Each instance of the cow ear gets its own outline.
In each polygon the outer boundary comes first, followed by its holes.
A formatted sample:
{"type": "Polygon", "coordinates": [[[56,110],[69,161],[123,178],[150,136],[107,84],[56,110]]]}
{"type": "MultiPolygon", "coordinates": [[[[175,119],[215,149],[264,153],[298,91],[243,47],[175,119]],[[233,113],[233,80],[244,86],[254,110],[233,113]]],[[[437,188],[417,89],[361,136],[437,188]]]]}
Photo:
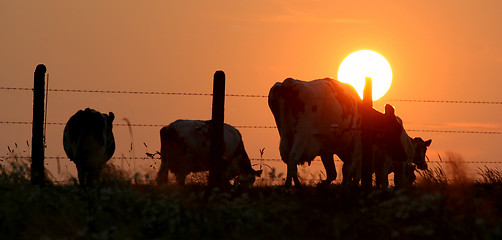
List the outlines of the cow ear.
{"type": "Polygon", "coordinates": [[[385,107],[385,115],[390,116],[395,116],[395,110],[393,106],[389,104],[386,104],[385,107]]]}
{"type": "Polygon", "coordinates": [[[115,117],[113,113],[114,112],[109,112],[109,118],[110,122],[114,122],[113,121],[115,117]]]}
{"type": "Polygon", "coordinates": [[[428,147],[429,147],[432,141],[430,138],[429,140],[425,141],[425,145],[428,147]]]}

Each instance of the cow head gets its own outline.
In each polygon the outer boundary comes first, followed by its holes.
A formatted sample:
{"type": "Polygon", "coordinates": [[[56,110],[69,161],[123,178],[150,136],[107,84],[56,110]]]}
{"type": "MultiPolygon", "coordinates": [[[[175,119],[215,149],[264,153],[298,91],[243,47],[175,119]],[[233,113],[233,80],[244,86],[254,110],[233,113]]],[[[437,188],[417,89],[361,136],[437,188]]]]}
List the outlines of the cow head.
{"type": "Polygon", "coordinates": [[[260,177],[262,172],[262,170],[256,170],[252,169],[250,170],[252,171],[247,174],[241,175],[236,178],[236,183],[244,187],[250,187],[254,184],[256,177],[260,177]]]}
{"type": "Polygon", "coordinates": [[[223,174],[225,179],[235,179],[234,183],[246,187],[250,187],[255,183],[255,178],[261,176],[262,170],[257,171],[252,168],[250,160],[244,148],[243,142],[241,140],[237,149],[232,157],[230,158],[223,157],[223,161],[225,166],[225,169],[223,174]]]}
{"type": "Polygon", "coordinates": [[[412,140],[413,144],[415,147],[415,155],[413,161],[413,162],[417,167],[418,169],[423,170],[427,170],[428,168],[427,164],[425,160],[427,147],[429,147],[432,141],[431,139],[424,141],[421,137],[417,137],[412,140]]]}

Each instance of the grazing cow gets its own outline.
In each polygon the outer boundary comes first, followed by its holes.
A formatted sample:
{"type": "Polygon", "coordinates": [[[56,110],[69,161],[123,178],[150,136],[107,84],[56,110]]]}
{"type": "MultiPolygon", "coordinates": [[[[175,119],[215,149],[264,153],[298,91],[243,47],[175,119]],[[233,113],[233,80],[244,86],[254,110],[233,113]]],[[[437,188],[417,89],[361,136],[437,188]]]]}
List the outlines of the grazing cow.
{"type": "MultiPolygon", "coordinates": [[[[333,154],[337,154],[344,163],[342,171],[344,183],[351,182],[358,183],[361,176],[361,164],[362,160],[361,143],[361,109],[362,101],[356,91],[351,85],[328,78],[306,82],[289,78],[281,83],[277,83],[271,88],[268,98],[269,106],[274,116],[280,137],[280,152],[282,160],[287,164],[286,186],[290,187],[293,179],[296,186],[300,186],[297,174],[297,165],[311,162],[316,156],[320,156],[327,173],[327,179],[322,182],[327,184],[336,179],[336,171],[333,159],[333,154]]],[[[373,109],[369,113],[374,128],[379,130],[374,138],[380,148],[385,149],[394,160],[404,162],[404,150],[400,141],[402,128],[397,121],[392,106],[387,105],[385,114],[380,113],[373,109]]]]}
{"type": "MultiPolygon", "coordinates": [[[[161,142],[161,166],[158,175],[157,180],[160,184],[167,183],[169,171],[175,173],[177,183],[183,185],[186,177],[188,173],[206,171],[210,170],[210,136],[209,132],[210,126],[210,121],[192,120],[178,120],[162,128],[160,132],[161,142]]],[[[222,176],[224,180],[228,181],[237,177],[237,181],[242,184],[248,186],[253,184],[256,176],[260,176],[263,170],[256,171],[252,169],[250,161],[244,147],[241,135],[237,129],[225,123],[224,128],[224,148],[223,157],[222,176]]]]}
{"type": "Polygon", "coordinates": [[[104,165],[112,156],[115,150],[115,145],[114,136],[112,130],[112,124],[114,119],[114,115],[111,111],[108,115],[86,107],[85,111],[80,110],[69,119],[64,129],[63,142],[64,149],[67,155],[76,165],[78,173],[78,178],[81,185],[93,185],[99,178],[100,173],[104,165]]]}
{"type": "MultiPolygon", "coordinates": [[[[401,140],[405,153],[406,159],[403,164],[396,163],[385,151],[377,146],[378,145],[373,146],[373,166],[376,177],[376,183],[377,187],[387,188],[388,184],[388,173],[395,172],[394,182],[397,187],[410,185],[415,181],[416,177],[414,173],[415,169],[425,170],[429,168],[425,160],[427,147],[431,144],[432,140],[424,141],[421,137],[411,138],[403,129],[401,136],[401,140]],[[399,175],[404,171],[399,171],[401,167],[404,168],[405,176],[399,175]]],[[[398,116],[397,119],[402,126],[402,121],[398,116]]]]}

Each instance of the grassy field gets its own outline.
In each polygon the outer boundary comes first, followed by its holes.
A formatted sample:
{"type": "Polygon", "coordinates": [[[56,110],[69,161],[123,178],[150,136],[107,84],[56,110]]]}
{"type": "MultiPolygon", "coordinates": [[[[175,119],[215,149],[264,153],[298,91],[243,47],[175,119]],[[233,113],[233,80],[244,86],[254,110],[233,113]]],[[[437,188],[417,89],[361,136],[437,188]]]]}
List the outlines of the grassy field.
{"type": "Polygon", "coordinates": [[[101,186],[86,190],[74,184],[39,186],[30,185],[26,165],[13,167],[8,171],[3,168],[0,177],[0,239],[365,239],[502,239],[502,175],[498,170],[485,169],[481,171],[482,180],[473,182],[459,181],[449,182],[440,168],[423,173],[420,182],[408,189],[398,189],[374,190],[366,194],[357,187],[335,185],[325,188],[314,186],[306,186],[301,189],[287,189],[277,186],[261,186],[250,189],[233,188],[227,191],[209,190],[202,184],[194,184],[183,187],[172,185],[163,187],[150,183],[138,183],[123,176],[109,179],[101,186]]]}

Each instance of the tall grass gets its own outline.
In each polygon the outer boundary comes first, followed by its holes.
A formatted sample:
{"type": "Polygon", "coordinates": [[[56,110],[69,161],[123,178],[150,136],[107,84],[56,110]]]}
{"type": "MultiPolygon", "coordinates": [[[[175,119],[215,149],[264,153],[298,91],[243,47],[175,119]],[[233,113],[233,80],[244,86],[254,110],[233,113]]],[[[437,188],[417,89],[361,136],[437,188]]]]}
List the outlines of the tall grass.
{"type": "Polygon", "coordinates": [[[25,182],[8,184],[4,178],[0,183],[0,230],[3,239],[362,239],[366,238],[379,239],[497,239],[500,235],[500,203],[496,203],[487,195],[450,196],[447,192],[428,192],[421,188],[376,190],[368,194],[355,187],[336,185],[326,188],[306,186],[301,189],[286,189],[282,187],[258,187],[246,190],[235,188],[226,191],[210,190],[202,185],[192,184],[182,187],[175,185],[160,187],[153,184],[141,184],[128,181],[119,181],[88,189],[72,185],[58,185],[42,188],[25,182]]]}
{"type": "Polygon", "coordinates": [[[422,186],[427,185],[434,185],[438,186],[451,185],[468,185],[473,183],[473,179],[468,176],[467,171],[467,167],[464,162],[464,161],[459,155],[452,153],[446,153],[446,160],[438,154],[438,156],[442,164],[429,166],[428,170],[419,171],[419,176],[417,179],[417,184],[422,186]]]}
{"type": "MultiPolygon", "coordinates": [[[[154,181],[144,181],[146,176],[132,175],[118,166],[110,165],[104,170],[103,183],[94,188],[83,188],[75,184],[59,184],[42,187],[31,185],[29,181],[29,160],[11,158],[3,161],[0,171],[0,229],[1,239],[362,239],[366,238],[379,239],[500,239],[502,235],[502,175],[499,169],[479,169],[481,178],[476,181],[470,181],[463,175],[451,171],[461,171],[461,167],[434,167],[420,174],[417,184],[413,187],[404,189],[378,189],[367,194],[358,187],[333,184],[329,187],[316,187],[314,183],[299,189],[261,184],[257,181],[257,187],[249,189],[234,187],[227,191],[211,190],[198,181],[206,178],[194,179],[184,187],[174,184],[158,187],[154,181]],[[10,162],[23,163],[23,167],[12,166],[10,162]]],[[[272,179],[283,179],[274,168],[262,167],[268,171],[263,176],[272,179]]],[[[447,155],[446,161],[459,160],[447,155]]]]}
{"type": "Polygon", "coordinates": [[[499,186],[502,186],[502,174],[501,170],[497,168],[495,169],[491,169],[485,166],[484,169],[480,168],[478,170],[479,175],[481,176],[481,180],[477,180],[477,183],[483,184],[487,184],[499,186]]]}

